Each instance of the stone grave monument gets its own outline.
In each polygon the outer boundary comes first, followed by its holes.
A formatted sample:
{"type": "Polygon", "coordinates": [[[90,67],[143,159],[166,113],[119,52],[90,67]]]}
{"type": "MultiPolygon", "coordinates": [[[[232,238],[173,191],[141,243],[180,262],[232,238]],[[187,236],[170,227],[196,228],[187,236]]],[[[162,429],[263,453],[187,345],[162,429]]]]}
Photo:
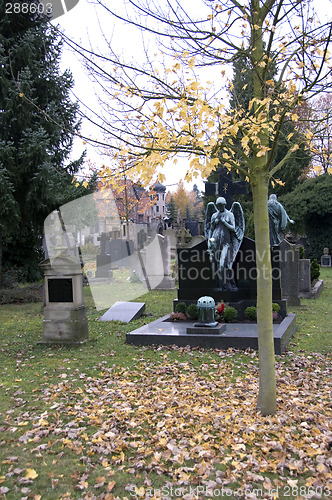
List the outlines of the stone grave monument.
{"type": "Polygon", "coordinates": [[[74,239],[65,226],[60,209],[56,210],[47,217],[44,223],[46,258],[40,265],[45,277],[44,293],[45,297],[44,304],[43,336],[41,343],[72,344],[80,344],[88,340],[88,325],[83,294],[83,273],[79,253],[74,239]]]}
{"type": "Polygon", "coordinates": [[[96,270],[95,277],[97,278],[108,279],[112,277],[112,273],[111,266],[112,262],[111,259],[111,255],[107,252],[106,247],[106,243],[110,241],[110,233],[102,232],[100,236],[96,239],[100,242],[100,254],[96,256],[96,270]]]}
{"type": "Polygon", "coordinates": [[[324,247],[323,254],[321,257],[321,267],[331,267],[331,257],[329,254],[329,249],[324,247]]]}
{"type": "Polygon", "coordinates": [[[59,255],[51,260],[47,259],[40,264],[45,276],[45,299],[42,343],[71,344],[80,344],[88,340],[88,324],[83,295],[83,276],[80,262],[70,257],[59,255]]]}
{"type": "Polygon", "coordinates": [[[287,299],[287,305],[292,306],[296,306],[300,305],[299,288],[299,251],[294,244],[289,243],[285,238],[275,249],[275,252],[279,252],[280,271],[282,295],[282,299],[287,299]]]}
{"type": "MultiPolygon", "coordinates": [[[[209,226],[206,232],[206,239],[193,246],[177,248],[179,281],[178,296],[173,305],[174,311],[178,302],[184,302],[187,306],[198,303],[200,298],[207,297],[216,303],[223,301],[237,310],[239,323],[227,324],[221,334],[207,331],[209,327],[203,326],[204,332],[197,332],[194,321],[174,322],[167,316],[126,334],[126,342],[137,345],[148,345],[155,344],[215,348],[226,349],[230,347],[243,349],[248,348],[258,349],[257,324],[247,324],[243,322],[245,309],[249,306],[256,306],[257,296],[257,275],[255,241],[242,235],[238,242],[240,244],[235,253],[227,232],[222,229],[214,231],[216,227],[227,220],[227,225],[239,224],[243,234],[243,225],[240,217],[242,209],[233,202],[232,193],[246,191],[246,184],[233,183],[231,175],[224,176],[225,172],[221,168],[219,183],[207,186],[207,193],[220,195],[215,204],[211,202],[208,220],[209,226]],[[227,270],[227,280],[215,272],[221,268],[227,270]],[[227,245],[221,243],[221,237],[226,238],[227,245]],[[213,246],[217,240],[218,248],[213,246]],[[214,257],[219,250],[219,257],[214,257]],[[227,194],[227,199],[222,195],[227,194]]],[[[284,264],[284,272],[289,272],[288,266],[296,275],[296,252],[292,255],[294,262],[290,259],[284,263],[280,262],[288,249],[277,245],[265,250],[271,252],[272,276],[272,301],[279,303],[281,322],[273,325],[275,352],[280,355],[296,330],[296,314],[287,314],[287,299],[283,297],[281,275],[284,264]]],[[[296,300],[294,291],[288,282],[288,295],[296,300]]]]}

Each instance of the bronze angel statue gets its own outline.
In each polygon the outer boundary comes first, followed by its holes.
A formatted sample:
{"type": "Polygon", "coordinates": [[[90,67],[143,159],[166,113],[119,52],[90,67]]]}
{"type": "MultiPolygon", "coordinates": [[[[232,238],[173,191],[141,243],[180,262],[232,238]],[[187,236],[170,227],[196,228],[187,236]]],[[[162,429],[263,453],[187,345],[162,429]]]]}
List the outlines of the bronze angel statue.
{"type": "Polygon", "coordinates": [[[215,203],[211,202],[207,205],[205,221],[205,235],[208,247],[208,250],[213,269],[213,273],[217,279],[217,288],[221,290],[236,290],[236,286],[233,274],[232,267],[237,254],[243,239],[245,227],[245,221],[242,208],[238,202],[234,202],[230,210],[226,210],[226,199],[220,196],[215,203]]]}

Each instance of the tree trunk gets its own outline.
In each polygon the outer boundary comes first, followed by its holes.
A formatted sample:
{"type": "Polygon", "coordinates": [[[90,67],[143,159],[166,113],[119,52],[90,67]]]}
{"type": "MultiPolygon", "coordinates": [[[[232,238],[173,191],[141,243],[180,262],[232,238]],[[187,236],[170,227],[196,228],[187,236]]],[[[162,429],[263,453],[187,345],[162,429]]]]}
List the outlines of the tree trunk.
{"type": "Polygon", "coordinates": [[[3,283],[3,274],[2,267],[3,269],[2,262],[3,250],[2,235],[1,230],[0,233],[0,287],[2,287],[3,283]]]}
{"type": "Polygon", "coordinates": [[[275,413],[276,409],[276,384],[275,361],[273,330],[272,301],[272,275],[270,245],[269,235],[268,200],[268,182],[262,179],[253,185],[253,193],[255,228],[256,252],[257,278],[257,316],[258,336],[259,358],[259,391],[257,408],[264,415],[269,415],[275,413]]]}

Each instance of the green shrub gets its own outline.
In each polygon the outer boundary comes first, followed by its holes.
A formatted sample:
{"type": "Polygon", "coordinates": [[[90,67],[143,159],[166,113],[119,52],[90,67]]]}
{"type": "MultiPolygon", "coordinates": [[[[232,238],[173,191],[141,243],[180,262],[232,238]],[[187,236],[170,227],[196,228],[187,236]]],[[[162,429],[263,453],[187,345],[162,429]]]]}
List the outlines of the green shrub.
{"type": "Polygon", "coordinates": [[[319,278],[320,274],[320,266],[317,260],[318,259],[314,259],[312,260],[311,261],[311,281],[313,281],[319,278]]]}
{"type": "Polygon", "coordinates": [[[244,312],[245,317],[250,320],[256,320],[257,318],[257,308],[254,306],[250,306],[246,308],[244,312]]]}
{"type": "Polygon", "coordinates": [[[176,312],[185,314],[187,309],[187,307],[185,303],[184,302],[180,302],[176,304],[175,310],[176,312]]]}
{"type": "Polygon", "coordinates": [[[23,286],[19,286],[15,288],[0,289],[0,304],[24,303],[28,303],[41,302],[43,299],[43,287],[41,283],[32,284],[23,286]]]}
{"type": "Polygon", "coordinates": [[[224,310],[223,314],[223,318],[225,322],[229,323],[234,322],[238,315],[238,314],[237,310],[233,307],[226,307],[224,310]]]}
{"type": "Polygon", "coordinates": [[[198,319],[199,312],[198,311],[197,305],[193,303],[194,304],[190,304],[187,309],[187,313],[190,319],[198,319]]]}
{"type": "Polygon", "coordinates": [[[277,303],[272,303],[272,311],[275,312],[279,313],[280,311],[280,305],[277,303]]]}
{"type": "Polygon", "coordinates": [[[305,248],[302,246],[300,246],[299,249],[299,257],[300,259],[304,259],[305,257],[305,248]]]}

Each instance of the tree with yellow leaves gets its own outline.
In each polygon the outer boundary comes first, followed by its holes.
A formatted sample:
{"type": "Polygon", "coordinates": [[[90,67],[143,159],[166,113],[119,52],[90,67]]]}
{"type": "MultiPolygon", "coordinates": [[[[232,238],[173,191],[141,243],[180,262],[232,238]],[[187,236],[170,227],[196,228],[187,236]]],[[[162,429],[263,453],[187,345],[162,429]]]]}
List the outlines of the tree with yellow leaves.
{"type": "Polygon", "coordinates": [[[166,199],[166,203],[170,203],[171,198],[173,198],[176,214],[180,208],[180,210],[182,219],[188,219],[188,212],[191,219],[197,219],[201,220],[203,211],[203,203],[202,199],[197,197],[197,193],[194,191],[189,191],[185,189],[184,185],[183,180],[180,180],[177,189],[172,193],[167,193],[166,199]]]}
{"type": "MultiPolygon", "coordinates": [[[[272,313],[272,285],[269,238],[269,224],[267,207],[269,183],[276,180],[278,170],[286,163],[298,146],[291,145],[283,158],[274,163],[277,146],[283,132],[283,125],[288,122],[296,123],[299,119],[296,109],[309,99],[331,86],[331,61],[329,51],[331,40],[332,22],[319,19],[316,10],[320,1],[258,0],[202,0],[195,6],[174,0],[130,0],[110,4],[102,0],[96,0],[109,14],[126,22],[130,29],[138,28],[146,36],[160,41],[159,56],[151,54],[141,65],[138,60],[125,61],[109,47],[109,55],[96,55],[94,61],[96,79],[101,78],[103,88],[107,88],[107,114],[102,125],[105,131],[109,130],[109,141],[104,141],[108,150],[120,164],[129,165],[147,181],[152,178],[158,168],[177,155],[185,154],[189,156],[187,179],[199,176],[206,178],[221,158],[225,166],[243,173],[251,185],[253,196],[257,270],[257,314],[260,367],[260,382],[257,408],[265,415],[276,412],[276,384],[272,313]],[[226,109],[225,89],[229,86],[228,69],[239,53],[245,55],[252,73],[253,96],[247,108],[226,109]],[[207,72],[212,73],[213,84],[202,81],[207,72]],[[272,65],[276,70],[277,78],[270,79],[272,65]],[[241,132],[240,148],[234,140],[241,132]],[[168,57],[173,57],[171,65],[168,57]]],[[[309,130],[304,136],[309,142],[313,135],[309,130]]],[[[282,141],[290,141],[292,133],[282,141]]]]}

